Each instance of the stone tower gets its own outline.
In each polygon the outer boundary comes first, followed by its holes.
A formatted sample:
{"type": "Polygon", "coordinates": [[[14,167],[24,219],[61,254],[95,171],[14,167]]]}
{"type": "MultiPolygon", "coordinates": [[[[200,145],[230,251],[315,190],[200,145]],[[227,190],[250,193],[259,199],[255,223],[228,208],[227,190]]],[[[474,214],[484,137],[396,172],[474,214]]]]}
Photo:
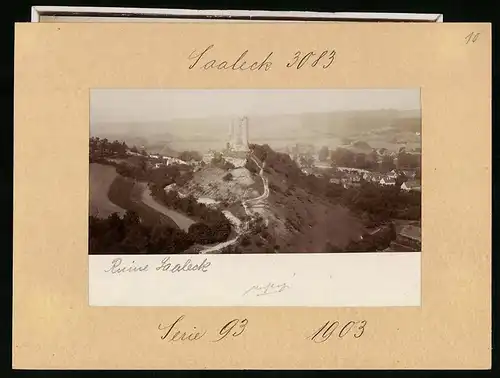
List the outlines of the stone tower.
{"type": "Polygon", "coordinates": [[[233,119],[231,122],[229,132],[229,141],[230,149],[234,151],[248,151],[248,118],[246,117],[237,119],[233,119]]]}

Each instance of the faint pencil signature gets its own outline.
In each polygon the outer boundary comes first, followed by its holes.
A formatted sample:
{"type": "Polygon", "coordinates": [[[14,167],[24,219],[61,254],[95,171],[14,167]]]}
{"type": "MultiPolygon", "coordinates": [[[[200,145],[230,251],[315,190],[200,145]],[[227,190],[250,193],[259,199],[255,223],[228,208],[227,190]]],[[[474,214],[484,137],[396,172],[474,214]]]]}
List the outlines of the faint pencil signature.
{"type": "Polygon", "coordinates": [[[244,292],[243,295],[251,294],[255,294],[256,296],[260,296],[274,294],[282,292],[291,287],[286,283],[282,283],[278,284],[272,283],[268,283],[264,285],[254,285],[244,292]]]}

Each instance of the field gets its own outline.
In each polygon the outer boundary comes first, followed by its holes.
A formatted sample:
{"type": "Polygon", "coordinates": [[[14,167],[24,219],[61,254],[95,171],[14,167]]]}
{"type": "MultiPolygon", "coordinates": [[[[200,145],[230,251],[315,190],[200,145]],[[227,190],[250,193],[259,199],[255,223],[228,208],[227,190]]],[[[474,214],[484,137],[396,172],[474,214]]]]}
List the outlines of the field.
{"type": "Polygon", "coordinates": [[[90,199],[90,214],[101,218],[105,218],[115,212],[122,216],[125,212],[124,208],[118,206],[109,199],[108,193],[113,182],[118,175],[114,167],[110,166],[92,163],[90,165],[89,177],[90,179],[90,191],[89,195],[90,199]]]}

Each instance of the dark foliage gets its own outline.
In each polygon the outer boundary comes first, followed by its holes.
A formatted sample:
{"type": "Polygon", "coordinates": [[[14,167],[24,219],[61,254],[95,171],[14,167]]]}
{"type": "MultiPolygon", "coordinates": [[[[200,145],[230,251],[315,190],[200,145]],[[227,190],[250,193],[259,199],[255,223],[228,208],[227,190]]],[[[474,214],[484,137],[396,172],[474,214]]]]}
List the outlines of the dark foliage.
{"type": "Polygon", "coordinates": [[[193,160],[196,161],[200,161],[202,160],[202,156],[196,151],[184,151],[180,153],[179,158],[180,159],[184,161],[189,161],[193,160]]]}
{"type": "Polygon", "coordinates": [[[220,168],[226,170],[230,170],[235,168],[235,166],[231,163],[225,160],[220,153],[216,153],[214,157],[212,158],[211,163],[212,166],[220,168]]]}
{"type": "Polygon", "coordinates": [[[120,142],[116,140],[111,143],[107,138],[101,139],[98,137],[91,137],[89,140],[89,154],[90,162],[98,161],[98,160],[106,158],[117,158],[126,157],[127,155],[128,146],[124,142],[120,142]]]}
{"type": "Polygon", "coordinates": [[[215,243],[225,241],[229,237],[231,230],[231,225],[227,219],[221,211],[210,208],[203,204],[198,203],[194,197],[190,196],[182,198],[174,191],[167,192],[160,186],[152,184],[151,189],[153,197],[160,203],[171,208],[191,216],[200,220],[200,222],[192,225],[189,230],[190,237],[197,243],[202,244],[215,243]]]}
{"type": "Polygon", "coordinates": [[[143,223],[137,213],[128,210],[122,220],[116,213],[112,214],[106,219],[101,219],[91,216],[89,218],[89,254],[115,253],[126,254],[149,253],[180,253],[191,246],[193,243],[188,234],[178,229],[159,224],[153,226],[149,226],[143,223]]]}
{"type": "Polygon", "coordinates": [[[382,251],[387,248],[390,244],[392,240],[396,239],[396,231],[395,227],[393,223],[389,223],[388,225],[381,227],[379,231],[378,231],[373,234],[367,234],[363,236],[363,239],[356,241],[351,242],[344,250],[347,252],[369,252],[382,251]]]}

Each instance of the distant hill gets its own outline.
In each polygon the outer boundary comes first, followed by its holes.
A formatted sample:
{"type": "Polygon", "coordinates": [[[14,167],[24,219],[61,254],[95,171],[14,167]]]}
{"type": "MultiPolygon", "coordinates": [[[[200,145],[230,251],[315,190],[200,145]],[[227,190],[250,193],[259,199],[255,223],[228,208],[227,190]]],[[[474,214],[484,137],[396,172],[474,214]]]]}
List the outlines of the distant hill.
{"type": "MultiPolygon", "coordinates": [[[[355,140],[365,140],[370,144],[370,138],[374,137],[388,139],[401,132],[413,132],[420,131],[420,111],[401,111],[388,109],[373,111],[357,111],[322,113],[284,114],[268,116],[253,116],[249,113],[249,138],[252,143],[261,144],[269,144],[273,149],[278,150],[298,142],[312,144],[318,147],[328,145],[331,149],[342,144],[341,140],[345,138],[351,138],[355,140]]],[[[175,119],[163,122],[98,123],[91,123],[91,135],[124,140],[129,144],[142,144],[149,148],[157,149],[167,145],[171,149],[176,151],[189,150],[196,150],[204,152],[210,149],[219,149],[224,148],[229,136],[229,128],[233,118],[227,117],[214,117],[210,118],[175,119]]]]}
{"type": "Polygon", "coordinates": [[[368,154],[373,151],[373,149],[367,142],[361,141],[356,141],[352,143],[347,147],[353,152],[358,153],[368,154]]]}

